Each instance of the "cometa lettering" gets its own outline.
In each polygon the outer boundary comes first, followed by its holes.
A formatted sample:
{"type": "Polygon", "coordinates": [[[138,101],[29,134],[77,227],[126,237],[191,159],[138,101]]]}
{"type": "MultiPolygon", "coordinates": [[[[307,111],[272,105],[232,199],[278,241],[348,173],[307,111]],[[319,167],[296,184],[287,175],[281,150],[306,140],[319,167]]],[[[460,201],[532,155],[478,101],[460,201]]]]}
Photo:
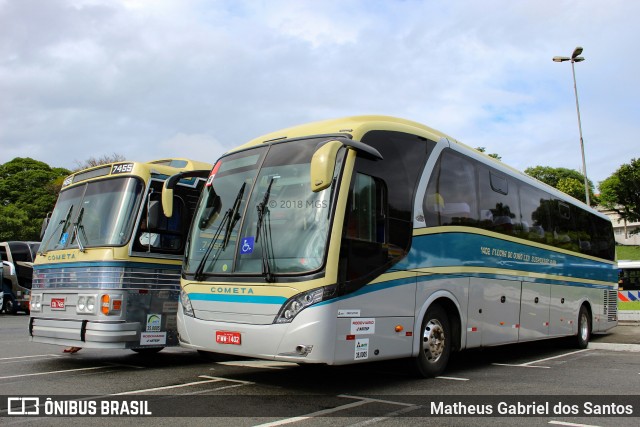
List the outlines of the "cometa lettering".
{"type": "Polygon", "coordinates": [[[212,287],[210,291],[212,292],[210,293],[225,294],[244,294],[248,295],[250,294],[254,294],[254,292],[252,288],[240,287],[212,287]]]}
{"type": "Polygon", "coordinates": [[[71,260],[76,258],[76,254],[74,252],[70,252],[68,253],[63,253],[51,254],[47,256],[47,260],[50,261],[56,261],[71,260]]]}

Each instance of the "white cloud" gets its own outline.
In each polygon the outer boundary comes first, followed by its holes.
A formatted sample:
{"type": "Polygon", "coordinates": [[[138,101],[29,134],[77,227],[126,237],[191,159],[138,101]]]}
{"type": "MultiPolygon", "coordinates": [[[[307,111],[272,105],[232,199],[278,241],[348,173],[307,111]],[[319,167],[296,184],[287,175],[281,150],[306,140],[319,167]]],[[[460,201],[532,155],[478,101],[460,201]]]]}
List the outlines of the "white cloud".
{"type": "Polygon", "coordinates": [[[537,164],[575,168],[581,166],[570,65],[551,62],[552,55],[569,55],[575,46],[584,45],[586,61],[576,66],[589,175],[596,182],[604,179],[621,164],[637,156],[637,59],[631,54],[640,33],[634,20],[640,10],[640,3],[617,0],[606,2],[595,0],[546,2],[497,0],[471,1],[344,1],[134,0],[23,0],[0,3],[0,162],[28,155],[57,166],[74,167],[74,161],[115,152],[135,160],[148,160],[151,147],[163,156],[188,155],[213,162],[219,154],[258,135],[303,122],[347,115],[378,113],[409,118],[439,129],[472,146],[484,146],[520,170],[537,164]]]}

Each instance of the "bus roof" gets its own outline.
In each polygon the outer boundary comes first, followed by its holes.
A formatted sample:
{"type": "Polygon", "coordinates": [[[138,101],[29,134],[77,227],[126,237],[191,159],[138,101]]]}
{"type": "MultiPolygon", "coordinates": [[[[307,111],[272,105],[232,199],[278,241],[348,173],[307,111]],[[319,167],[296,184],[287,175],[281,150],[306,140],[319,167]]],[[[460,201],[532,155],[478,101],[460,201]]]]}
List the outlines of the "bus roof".
{"type": "Polygon", "coordinates": [[[231,150],[226,154],[251,148],[266,143],[281,140],[298,138],[315,135],[325,135],[348,134],[357,139],[362,137],[368,130],[386,130],[412,133],[432,140],[436,142],[443,138],[447,139],[450,145],[467,154],[497,169],[531,183],[544,190],[556,197],[588,210],[604,219],[610,220],[607,216],[578,200],[522,172],[471,147],[444,133],[420,123],[409,120],[383,115],[361,115],[320,121],[299,125],[269,133],[253,139],[246,143],[231,150]]]}
{"type": "Polygon", "coordinates": [[[299,125],[269,133],[253,139],[247,143],[235,148],[233,151],[240,151],[266,142],[270,142],[283,139],[290,139],[307,136],[316,135],[346,134],[357,135],[362,135],[371,129],[396,131],[409,131],[415,134],[422,135],[430,139],[437,141],[441,138],[453,139],[439,131],[414,121],[381,115],[365,115],[361,116],[354,116],[336,119],[332,119],[299,125]]]}
{"type": "Polygon", "coordinates": [[[210,170],[213,166],[208,163],[182,158],[166,158],[147,162],[121,161],[99,165],[78,171],[66,177],[62,187],[65,188],[77,183],[98,178],[102,178],[113,175],[125,176],[129,174],[136,176],[147,175],[152,172],[161,175],[170,176],[183,171],[202,170],[210,170]],[[118,170],[118,166],[125,168],[118,170]]]}

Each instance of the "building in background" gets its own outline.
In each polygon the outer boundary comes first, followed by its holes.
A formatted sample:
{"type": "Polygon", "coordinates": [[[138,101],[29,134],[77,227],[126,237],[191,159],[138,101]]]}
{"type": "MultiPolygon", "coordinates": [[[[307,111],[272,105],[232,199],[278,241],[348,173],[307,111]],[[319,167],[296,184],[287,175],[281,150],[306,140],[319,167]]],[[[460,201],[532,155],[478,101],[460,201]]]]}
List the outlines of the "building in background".
{"type": "Polygon", "coordinates": [[[598,207],[598,210],[602,213],[606,215],[611,219],[614,231],[615,239],[616,243],[622,245],[640,245],[640,233],[632,234],[633,231],[640,229],[640,222],[627,223],[627,221],[620,218],[619,214],[613,210],[602,207],[598,207]]]}

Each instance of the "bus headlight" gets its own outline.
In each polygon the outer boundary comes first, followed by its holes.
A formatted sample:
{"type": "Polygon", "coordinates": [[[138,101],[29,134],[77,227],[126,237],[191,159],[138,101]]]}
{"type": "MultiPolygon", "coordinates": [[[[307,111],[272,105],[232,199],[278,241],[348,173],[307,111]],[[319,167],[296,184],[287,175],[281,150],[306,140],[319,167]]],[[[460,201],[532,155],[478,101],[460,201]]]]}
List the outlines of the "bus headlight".
{"type": "Polygon", "coordinates": [[[41,305],[42,299],[42,295],[38,294],[34,294],[31,296],[30,305],[30,310],[34,312],[40,312],[42,307],[41,305]]]}
{"type": "Polygon", "coordinates": [[[96,295],[79,294],[78,297],[76,307],[76,312],[79,314],[96,314],[96,295]]]}
{"type": "Polygon", "coordinates": [[[335,285],[316,289],[293,296],[285,303],[276,317],[273,323],[289,323],[304,309],[319,302],[331,299],[337,296],[336,294],[337,286],[335,285]]]}
{"type": "Polygon", "coordinates": [[[187,293],[182,288],[180,296],[180,300],[182,305],[184,315],[192,317],[195,317],[192,305],[187,293]]]}

